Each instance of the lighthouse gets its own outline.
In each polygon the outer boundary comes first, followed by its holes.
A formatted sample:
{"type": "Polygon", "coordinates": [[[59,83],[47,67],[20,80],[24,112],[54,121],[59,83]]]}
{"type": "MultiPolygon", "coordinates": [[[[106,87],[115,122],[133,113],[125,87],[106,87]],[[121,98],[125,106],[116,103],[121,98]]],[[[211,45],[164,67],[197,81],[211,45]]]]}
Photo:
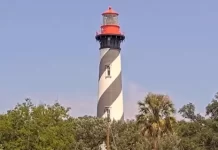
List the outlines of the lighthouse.
{"type": "Polygon", "coordinates": [[[97,117],[108,117],[109,116],[111,120],[124,120],[123,97],[122,82],[121,59],[121,44],[125,38],[124,34],[120,31],[120,27],[118,21],[118,15],[120,15],[109,6],[108,10],[102,13],[103,23],[102,23],[100,32],[96,32],[96,39],[100,44],[100,49],[99,47],[100,55],[99,71],[98,86],[98,96],[97,113],[97,117]]]}

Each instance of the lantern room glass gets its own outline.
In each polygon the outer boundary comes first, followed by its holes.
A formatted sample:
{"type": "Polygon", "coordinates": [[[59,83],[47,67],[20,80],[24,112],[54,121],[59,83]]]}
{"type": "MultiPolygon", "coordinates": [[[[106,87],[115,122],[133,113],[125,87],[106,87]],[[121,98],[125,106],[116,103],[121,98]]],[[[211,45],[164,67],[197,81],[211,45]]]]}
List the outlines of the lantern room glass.
{"type": "Polygon", "coordinates": [[[103,25],[118,25],[118,15],[116,14],[104,14],[103,17],[103,25]]]}

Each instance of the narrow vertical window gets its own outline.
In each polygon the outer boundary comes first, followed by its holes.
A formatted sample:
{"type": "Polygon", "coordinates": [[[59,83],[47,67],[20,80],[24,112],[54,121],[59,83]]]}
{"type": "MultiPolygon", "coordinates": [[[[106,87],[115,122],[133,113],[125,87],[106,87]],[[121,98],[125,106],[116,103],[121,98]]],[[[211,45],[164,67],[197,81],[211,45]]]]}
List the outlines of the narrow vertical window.
{"type": "Polygon", "coordinates": [[[110,78],[111,76],[111,70],[110,65],[106,65],[106,78],[110,78]]]}
{"type": "Polygon", "coordinates": [[[111,37],[108,37],[107,42],[107,46],[110,46],[111,41],[111,37]]]}

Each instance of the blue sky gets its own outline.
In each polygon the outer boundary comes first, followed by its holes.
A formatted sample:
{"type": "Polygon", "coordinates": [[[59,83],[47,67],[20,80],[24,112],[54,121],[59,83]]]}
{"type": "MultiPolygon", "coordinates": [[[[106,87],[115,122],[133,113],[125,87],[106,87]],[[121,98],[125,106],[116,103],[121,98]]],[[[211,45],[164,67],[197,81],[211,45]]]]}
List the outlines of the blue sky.
{"type": "Polygon", "coordinates": [[[218,64],[218,19],[218,0],[212,0],[208,1],[202,0],[184,0],[180,1],[170,0],[165,0],[147,1],[143,0],[131,1],[118,1],[114,0],[106,1],[101,1],[73,0],[42,0],[4,1],[0,0],[0,7],[0,113],[15,106],[17,102],[22,102],[26,97],[30,97],[36,103],[51,103],[57,100],[64,105],[72,107],[72,115],[77,116],[86,115],[95,115],[96,111],[97,97],[97,88],[99,53],[99,46],[94,37],[101,24],[101,13],[110,6],[120,13],[120,22],[122,29],[126,35],[126,39],[122,46],[122,54],[123,80],[125,103],[125,112],[127,117],[132,117],[137,111],[136,102],[144,97],[146,92],[157,92],[169,94],[178,108],[187,103],[192,102],[196,105],[199,112],[203,112],[206,105],[210,102],[214,95],[218,90],[218,71],[216,68],[218,64]]]}

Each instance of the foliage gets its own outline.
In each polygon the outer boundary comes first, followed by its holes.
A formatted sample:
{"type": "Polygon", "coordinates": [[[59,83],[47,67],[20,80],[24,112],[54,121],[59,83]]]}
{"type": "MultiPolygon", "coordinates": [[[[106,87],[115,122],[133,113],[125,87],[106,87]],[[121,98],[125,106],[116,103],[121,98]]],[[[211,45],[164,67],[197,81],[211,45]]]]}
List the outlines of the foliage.
{"type": "MultiPolygon", "coordinates": [[[[110,127],[110,144],[111,150],[118,150],[122,149],[127,150],[149,150],[153,149],[164,150],[218,150],[218,92],[215,96],[211,103],[206,106],[206,117],[196,113],[194,104],[190,103],[182,107],[178,112],[186,119],[176,122],[174,115],[175,111],[174,105],[168,96],[160,94],[149,93],[144,100],[138,102],[139,112],[136,116],[136,120],[116,121],[111,122],[110,127]]],[[[70,108],[66,108],[57,103],[50,105],[43,104],[37,105],[33,104],[30,99],[26,99],[24,103],[16,105],[14,109],[10,110],[4,114],[0,114],[0,150],[99,150],[99,146],[106,140],[106,131],[107,123],[106,119],[89,116],[74,118],[69,115],[70,108]]]]}
{"type": "MultiPolygon", "coordinates": [[[[183,116],[184,117],[191,120],[192,121],[180,121],[177,126],[177,133],[181,139],[182,146],[181,149],[188,150],[216,150],[218,146],[218,122],[216,119],[216,112],[217,100],[214,99],[213,99],[211,103],[206,107],[206,115],[210,115],[211,117],[207,119],[199,114],[195,114],[195,107],[194,105],[190,103],[182,107],[179,111],[183,116]]],[[[215,98],[217,99],[217,95],[216,93],[215,98]]]]}
{"type": "Polygon", "coordinates": [[[211,119],[213,119],[218,121],[218,92],[217,92],[214,98],[210,104],[206,107],[206,115],[210,115],[211,119]]]}
{"type": "Polygon", "coordinates": [[[106,127],[107,125],[105,120],[99,118],[88,116],[83,116],[85,117],[81,117],[74,119],[75,127],[74,125],[75,133],[75,138],[77,142],[76,145],[76,149],[81,150],[97,150],[99,149],[99,145],[103,143],[106,137],[106,127]]]}
{"type": "Polygon", "coordinates": [[[70,149],[72,149],[75,141],[73,134],[72,122],[68,120],[69,116],[67,114],[69,110],[61,106],[57,103],[51,106],[45,105],[34,106],[30,100],[26,98],[26,102],[22,104],[18,104],[13,110],[9,110],[6,114],[2,114],[0,117],[0,145],[2,145],[3,149],[8,150],[28,150],[32,149],[37,150],[70,149]]]}
{"type": "Polygon", "coordinates": [[[122,121],[117,122],[113,122],[111,126],[111,143],[112,149],[116,150],[117,149],[125,149],[138,150],[142,150],[149,149],[149,143],[146,139],[142,138],[142,136],[139,131],[139,129],[135,121],[133,120],[128,120],[125,122],[120,122],[122,121]]]}
{"type": "Polygon", "coordinates": [[[141,126],[142,130],[142,134],[150,139],[153,143],[153,149],[158,149],[158,144],[160,140],[159,139],[166,135],[168,135],[173,132],[173,126],[176,122],[174,117],[175,109],[173,104],[169,97],[166,95],[149,93],[145,98],[144,101],[140,101],[138,102],[139,108],[139,113],[136,117],[138,125],[141,126]]]}

